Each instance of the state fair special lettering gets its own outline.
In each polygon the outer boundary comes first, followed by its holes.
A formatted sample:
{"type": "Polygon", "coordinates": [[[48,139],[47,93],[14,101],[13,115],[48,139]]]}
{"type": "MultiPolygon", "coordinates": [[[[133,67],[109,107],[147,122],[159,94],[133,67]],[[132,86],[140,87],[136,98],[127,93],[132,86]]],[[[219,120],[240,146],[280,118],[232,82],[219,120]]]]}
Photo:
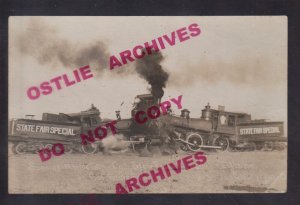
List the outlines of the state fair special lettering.
{"type": "Polygon", "coordinates": [[[279,127],[263,127],[265,128],[259,127],[261,128],[244,128],[240,129],[240,135],[249,135],[262,134],[266,134],[270,133],[271,134],[276,133],[280,133],[279,127]]]}
{"type": "Polygon", "coordinates": [[[71,128],[62,128],[58,127],[44,126],[35,125],[21,124],[17,124],[16,127],[16,131],[28,132],[45,133],[55,134],[66,135],[77,135],[73,132],[75,131],[71,128]]]}

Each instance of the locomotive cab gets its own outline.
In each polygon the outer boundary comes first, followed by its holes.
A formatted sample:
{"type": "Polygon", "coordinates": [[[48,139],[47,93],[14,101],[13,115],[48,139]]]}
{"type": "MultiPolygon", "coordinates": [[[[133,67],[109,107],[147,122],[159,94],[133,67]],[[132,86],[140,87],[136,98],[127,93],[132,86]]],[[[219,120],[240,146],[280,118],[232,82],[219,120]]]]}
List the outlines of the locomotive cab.
{"type": "Polygon", "coordinates": [[[212,130],[215,132],[220,133],[224,133],[230,135],[234,135],[235,133],[235,129],[238,124],[246,122],[251,121],[251,115],[244,113],[229,112],[225,111],[225,107],[223,106],[218,106],[218,110],[214,109],[211,109],[209,102],[202,111],[201,119],[212,122],[212,130]]]}

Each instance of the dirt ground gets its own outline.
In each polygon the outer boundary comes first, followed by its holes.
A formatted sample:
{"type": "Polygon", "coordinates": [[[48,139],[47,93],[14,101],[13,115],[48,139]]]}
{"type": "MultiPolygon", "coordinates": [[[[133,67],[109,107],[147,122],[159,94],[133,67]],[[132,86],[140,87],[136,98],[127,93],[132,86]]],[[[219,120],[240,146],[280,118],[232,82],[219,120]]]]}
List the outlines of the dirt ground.
{"type": "MultiPolygon", "coordinates": [[[[124,185],[124,180],[133,177],[137,177],[143,172],[148,172],[152,169],[162,166],[167,163],[174,162],[188,154],[183,152],[177,155],[167,156],[155,155],[152,157],[139,157],[137,154],[129,153],[105,155],[98,153],[94,155],[74,154],[67,154],[57,157],[52,157],[49,161],[42,162],[37,154],[15,155],[9,153],[9,193],[115,193],[115,185],[120,182],[124,185]]],[[[132,192],[133,193],[229,193],[286,192],[287,172],[287,154],[286,149],[282,151],[230,152],[217,153],[213,152],[206,153],[207,161],[205,164],[189,170],[184,170],[179,174],[175,175],[132,192]]]]}

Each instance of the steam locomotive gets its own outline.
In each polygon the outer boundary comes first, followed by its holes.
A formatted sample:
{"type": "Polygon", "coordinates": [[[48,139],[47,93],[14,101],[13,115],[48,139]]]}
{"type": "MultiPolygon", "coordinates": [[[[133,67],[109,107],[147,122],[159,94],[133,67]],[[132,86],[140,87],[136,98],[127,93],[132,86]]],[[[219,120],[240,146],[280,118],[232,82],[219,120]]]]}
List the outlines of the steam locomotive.
{"type": "MultiPolygon", "coordinates": [[[[212,149],[220,151],[233,150],[258,150],[262,149],[267,150],[280,149],[284,148],[287,139],[284,135],[283,128],[283,122],[268,122],[264,120],[251,120],[251,115],[245,113],[229,112],[222,107],[217,110],[211,108],[209,104],[202,110],[202,114],[200,118],[190,118],[190,110],[183,109],[180,116],[175,116],[169,108],[168,114],[144,124],[138,124],[134,119],[135,113],[141,110],[145,110],[151,106],[160,104],[160,99],[156,98],[150,94],[146,94],[137,96],[131,113],[132,117],[128,119],[121,119],[120,111],[116,111],[117,122],[116,124],[117,134],[121,134],[125,137],[122,140],[129,144],[135,150],[147,149],[152,146],[173,145],[178,145],[182,150],[189,151],[198,151],[202,149],[212,149]]],[[[87,145],[82,145],[80,137],[80,134],[92,129],[109,121],[101,119],[99,110],[92,105],[91,109],[77,113],[66,114],[62,113],[57,114],[43,113],[42,120],[26,119],[11,119],[9,125],[9,141],[13,146],[13,152],[17,154],[29,153],[37,153],[41,148],[51,148],[54,143],[62,143],[65,147],[65,152],[81,152],[89,154],[97,153],[102,147],[102,141],[96,141],[87,145]]]]}
{"type": "MultiPolygon", "coordinates": [[[[171,109],[170,110],[167,115],[155,120],[153,120],[148,124],[142,126],[133,121],[130,130],[135,130],[135,133],[139,133],[135,139],[135,140],[142,141],[149,145],[158,144],[163,143],[163,135],[165,135],[167,130],[168,138],[172,138],[168,142],[175,142],[180,144],[181,149],[188,151],[198,151],[202,149],[212,149],[220,151],[237,150],[243,151],[246,150],[262,150],[284,149],[287,139],[284,135],[284,126],[283,122],[268,122],[265,120],[252,120],[250,115],[246,113],[232,112],[225,111],[224,106],[219,106],[218,110],[212,109],[208,103],[203,110],[200,118],[190,118],[190,111],[186,109],[183,109],[180,116],[173,115],[171,109]]],[[[138,101],[134,104],[134,108],[132,112],[132,119],[137,110],[144,110],[151,106],[159,104],[160,100],[150,94],[148,95],[137,95],[138,101]]]]}

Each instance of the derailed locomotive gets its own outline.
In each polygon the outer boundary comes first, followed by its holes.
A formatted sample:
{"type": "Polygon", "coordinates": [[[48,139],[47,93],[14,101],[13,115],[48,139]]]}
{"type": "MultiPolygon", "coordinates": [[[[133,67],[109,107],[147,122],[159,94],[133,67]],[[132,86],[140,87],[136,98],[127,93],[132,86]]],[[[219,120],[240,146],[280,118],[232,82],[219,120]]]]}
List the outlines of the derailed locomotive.
{"type": "MultiPolygon", "coordinates": [[[[284,149],[287,139],[284,135],[284,126],[283,122],[268,122],[265,120],[252,120],[250,115],[246,113],[234,112],[225,111],[224,106],[219,106],[218,110],[212,109],[208,103],[202,111],[201,117],[197,118],[190,118],[190,110],[183,109],[180,116],[173,115],[170,107],[167,115],[161,115],[158,119],[150,120],[146,123],[142,125],[133,120],[129,127],[130,133],[124,134],[137,142],[142,146],[160,145],[164,143],[170,144],[175,143],[180,145],[181,149],[188,151],[198,151],[202,149],[212,149],[221,151],[236,150],[242,151],[247,150],[263,150],[284,149]]],[[[147,108],[160,105],[160,100],[149,94],[137,96],[138,102],[135,103],[132,112],[132,118],[134,119],[136,112],[141,110],[146,111],[147,108]]],[[[122,119],[119,123],[121,125],[122,119]]]]}
{"type": "MultiPolygon", "coordinates": [[[[244,113],[226,112],[222,106],[217,110],[212,109],[208,104],[202,111],[201,117],[197,118],[190,118],[188,110],[183,109],[180,116],[173,115],[170,107],[168,113],[156,119],[150,120],[146,123],[142,124],[137,123],[134,119],[136,112],[142,110],[146,110],[150,107],[155,105],[159,106],[160,100],[149,94],[137,96],[131,114],[132,118],[122,120],[119,111],[116,111],[117,117],[116,124],[117,134],[124,136],[123,141],[127,142],[135,150],[147,149],[152,146],[173,145],[179,145],[180,148],[186,151],[198,151],[201,149],[212,149],[224,151],[232,149],[237,150],[254,150],[259,149],[272,150],[278,148],[283,148],[287,138],[283,136],[283,122],[267,122],[264,120],[251,120],[251,115],[244,113]]],[[[13,145],[13,152],[19,154],[30,152],[37,153],[41,148],[51,148],[54,143],[62,143],[65,147],[65,152],[82,152],[90,154],[99,151],[102,145],[101,141],[96,141],[85,146],[81,142],[80,134],[104,124],[110,120],[105,120],[101,119],[99,110],[92,105],[90,109],[78,113],[66,114],[62,113],[58,114],[43,113],[42,120],[22,119],[12,119],[9,124],[9,140],[13,145]]]]}

